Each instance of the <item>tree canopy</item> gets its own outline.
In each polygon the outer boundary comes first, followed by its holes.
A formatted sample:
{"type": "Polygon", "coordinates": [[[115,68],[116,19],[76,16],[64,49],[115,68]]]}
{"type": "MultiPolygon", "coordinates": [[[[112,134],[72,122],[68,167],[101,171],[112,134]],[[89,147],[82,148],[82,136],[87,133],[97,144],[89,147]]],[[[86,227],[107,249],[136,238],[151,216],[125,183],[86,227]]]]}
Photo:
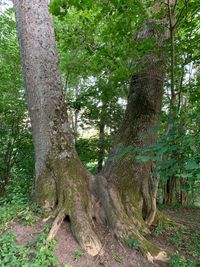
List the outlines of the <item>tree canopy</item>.
{"type": "MultiPolygon", "coordinates": [[[[194,0],[175,1],[107,0],[98,1],[84,0],[54,0],[47,6],[47,0],[36,0],[34,5],[27,0],[23,4],[18,0],[14,0],[14,7],[6,7],[0,1],[0,146],[0,204],[12,206],[16,200],[16,212],[32,201],[36,203],[37,209],[44,208],[54,220],[52,227],[47,236],[47,240],[53,239],[59,227],[65,218],[70,221],[72,232],[83,249],[93,256],[99,254],[103,245],[95,226],[107,227],[112,234],[124,244],[134,243],[149,260],[166,259],[167,253],[147,239],[144,233],[148,233],[154,225],[167,225],[175,223],[156,208],[160,205],[188,207],[200,207],[200,110],[199,106],[200,92],[199,46],[200,10],[198,2],[194,0]]],[[[192,260],[198,260],[195,255],[192,260]]]]}

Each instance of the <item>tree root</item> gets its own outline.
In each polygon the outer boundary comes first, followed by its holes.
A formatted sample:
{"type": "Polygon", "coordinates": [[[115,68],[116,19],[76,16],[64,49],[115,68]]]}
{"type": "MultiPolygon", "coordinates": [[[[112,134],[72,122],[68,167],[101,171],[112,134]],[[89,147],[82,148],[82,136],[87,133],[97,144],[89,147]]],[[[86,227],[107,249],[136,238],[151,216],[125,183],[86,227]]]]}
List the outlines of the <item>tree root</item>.
{"type": "Polygon", "coordinates": [[[102,244],[92,228],[92,222],[90,221],[90,217],[80,204],[81,203],[76,203],[76,205],[73,210],[70,217],[71,223],[71,228],[73,233],[81,247],[86,251],[89,255],[94,256],[98,255],[99,253],[103,254],[102,244]]]}
{"type": "MultiPolygon", "coordinates": [[[[138,240],[139,244],[139,248],[142,253],[149,261],[153,262],[154,260],[167,261],[167,252],[163,251],[158,247],[150,242],[141,234],[148,230],[148,229],[144,221],[139,220],[136,215],[137,212],[136,209],[128,214],[127,213],[122,202],[119,194],[115,187],[108,188],[104,177],[101,176],[101,182],[98,186],[99,190],[99,198],[102,202],[102,207],[105,213],[107,223],[109,227],[112,231],[115,237],[121,242],[127,245],[128,238],[132,238],[138,240]]],[[[130,211],[134,208],[129,203],[126,208],[130,211]]]]}
{"type": "Polygon", "coordinates": [[[153,224],[156,225],[167,225],[165,224],[170,225],[176,227],[182,227],[182,225],[176,222],[172,219],[162,212],[158,210],[157,209],[153,224]]]}
{"type": "Polygon", "coordinates": [[[49,242],[53,239],[54,239],[61,225],[64,220],[65,216],[66,216],[65,211],[63,208],[58,214],[54,221],[52,225],[52,227],[47,237],[46,241],[49,242]]]}
{"type": "MultiPolygon", "coordinates": [[[[79,205],[71,211],[70,219],[71,225],[71,229],[75,237],[80,245],[88,254],[92,256],[101,255],[103,254],[103,249],[101,243],[92,228],[89,220],[89,216],[87,216],[87,213],[82,209],[81,205],[79,205]]],[[[65,218],[66,214],[66,212],[64,208],[60,210],[53,223],[50,231],[48,235],[46,240],[48,244],[52,239],[54,239],[61,225],[65,218]]]]}
{"type": "MultiPolygon", "coordinates": [[[[98,214],[101,210],[102,215],[99,220],[103,224],[107,224],[116,238],[121,242],[127,245],[128,238],[138,239],[140,251],[151,261],[158,260],[167,261],[167,253],[163,251],[158,247],[145,239],[142,233],[144,233],[143,229],[147,229],[144,221],[140,218],[137,215],[138,210],[127,203],[129,208],[129,213],[128,213],[122,201],[118,191],[114,186],[109,187],[104,178],[99,183],[99,194],[96,199],[98,208],[98,214]]],[[[101,255],[104,253],[104,249],[94,229],[95,226],[92,220],[94,214],[97,209],[95,205],[95,200],[92,201],[92,197],[87,192],[85,195],[79,194],[77,188],[75,188],[67,193],[63,199],[66,200],[60,205],[58,205],[59,211],[56,208],[57,215],[52,225],[52,227],[47,237],[47,243],[54,239],[66,215],[68,215],[70,220],[72,233],[82,248],[91,256],[101,255]],[[83,201],[83,199],[87,199],[87,201],[83,201]]],[[[171,220],[167,219],[167,223],[171,220]]]]}
{"type": "Polygon", "coordinates": [[[119,221],[121,220],[118,220],[118,222],[114,231],[116,238],[121,241],[127,245],[127,242],[129,238],[136,240],[139,242],[139,249],[144,256],[152,263],[157,260],[165,262],[168,260],[167,253],[152,243],[147,240],[144,236],[140,234],[136,227],[132,227],[127,224],[127,225],[124,224],[119,221]]]}

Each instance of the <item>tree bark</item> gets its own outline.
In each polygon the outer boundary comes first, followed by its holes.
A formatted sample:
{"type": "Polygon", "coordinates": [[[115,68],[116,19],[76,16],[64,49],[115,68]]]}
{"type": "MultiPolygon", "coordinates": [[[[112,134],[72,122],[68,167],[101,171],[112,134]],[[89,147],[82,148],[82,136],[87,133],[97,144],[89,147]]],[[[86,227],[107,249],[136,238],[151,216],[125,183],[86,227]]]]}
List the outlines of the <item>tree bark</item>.
{"type": "Polygon", "coordinates": [[[171,178],[167,179],[165,187],[164,195],[163,204],[171,205],[173,203],[174,199],[175,192],[173,191],[175,191],[176,177],[172,176],[174,177],[169,177],[171,178]]]}
{"type": "Polygon", "coordinates": [[[79,159],[74,146],[71,132],[69,126],[59,70],[52,19],[48,12],[48,0],[37,0],[33,1],[25,0],[14,0],[18,32],[26,91],[32,128],[33,138],[35,150],[35,199],[38,204],[49,210],[55,210],[55,214],[59,214],[60,210],[64,208],[65,214],[69,216],[71,223],[72,230],[78,241],[89,254],[95,255],[101,250],[101,244],[93,229],[91,219],[92,215],[90,210],[91,202],[89,195],[89,183],[92,183],[93,178],[82,165],[79,159]]]}
{"type": "Polygon", "coordinates": [[[153,182],[153,177],[151,177],[152,162],[142,163],[136,161],[133,154],[129,154],[118,159],[114,159],[119,153],[119,151],[130,146],[138,148],[143,148],[155,142],[156,138],[156,134],[150,129],[158,123],[157,115],[161,108],[163,85],[163,74],[161,66],[157,63],[151,63],[148,67],[139,74],[132,77],[127,107],[124,119],[119,131],[109,159],[100,175],[106,177],[106,180],[110,187],[114,186],[119,193],[120,191],[120,197],[128,216],[137,218],[137,224],[140,226],[145,226],[144,220],[148,220],[152,210],[152,190],[150,190],[150,178],[153,182]]]}
{"type": "Polygon", "coordinates": [[[165,258],[165,253],[161,252],[154,246],[144,239],[141,233],[148,232],[148,226],[152,224],[155,218],[156,212],[156,198],[158,183],[158,177],[153,174],[153,167],[151,162],[142,163],[135,160],[135,155],[128,153],[123,156],[119,156],[120,151],[129,147],[140,149],[150,145],[156,141],[157,134],[151,129],[158,124],[158,114],[161,110],[163,91],[163,83],[166,69],[165,63],[166,63],[163,46],[165,41],[168,36],[168,32],[164,29],[164,31],[159,31],[157,25],[164,27],[166,20],[149,20],[138,35],[137,38],[138,43],[152,37],[157,38],[154,50],[142,58],[140,64],[138,73],[132,76],[130,86],[127,106],[124,118],[115,140],[110,156],[99,176],[97,178],[97,185],[98,195],[105,213],[104,218],[106,218],[108,224],[118,238],[123,240],[132,237],[138,239],[143,250],[151,257],[158,255],[162,258],[165,258]]]}
{"type": "Polygon", "coordinates": [[[101,116],[99,126],[99,137],[98,152],[98,156],[97,173],[99,173],[102,169],[105,156],[105,124],[103,119],[101,116]]]}
{"type": "Polygon", "coordinates": [[[141,243],[144,248],[153,254],[156,252],[149,249],[148,244],[139,234],[147,231],[147,226],[153,223],[156,213],[156,197],[158,182],[158,178],[153,175],[151,162],[142,163],[135,160],[135,155],[129,153],[124,156],[119,156],[119,152],[128,147],[140,149],[150,145],[156,141],[157,136],[155,132],[151,129],[158,124],[158,114],[161,110],[163,91],[163,84],[165,72],[165,65],[163,49],[163,43],[167,36],[166,31],[162,32],[156,29],[157,24],[163,26],[164,21],[154,21],[150,20],[143,28],[136,38],[138,42],[143,41],[148,38],[157,37],[156,45],[157,49],[153,52],[143,57],[141,62],[140,71],[132,77],[130,85],[127,108],[124,117],[109,158],[97,180],[99,197],[102,202],[108,223],[115,233],[118,238],[127,238],[134,235],[141,243]],[[135,229],[141,229],[140,233],[135,229]]]}
{"type": "MultiPolygon", "coordinates": [[[[54,235],[66,214],[70,219],[72,231],[82,247],[91,255],[97,255],[101,249],[101,244],[96,234],[93,226],[92,217],[106,223],[117,237],[125,242],[129,236],[140,240],[140,247],[150,260],[159,259],[165,259],[165,253],[147,241],[142,235],[140,229],[147,231],[146,221],[152,213],[152,192],[149,188],[150,176],[152,164],[148,163],[142,164],[135,161],[131,154],[115,161],[111,158],[122,148],[131,145],[141,148],[154,142],[156,135],[148,130],[157,123],[157,114],[161,108],[164,71],[162,63],[157,55],[149,55],[143,58],[144,63],[142,71],[132,77],[128,102],[126,113],[114,145],[112,153],[101,175],[95,179],[82,165],[75,149],[72,136],[67,117],[66,107],[63,94],[56,51],[55,39],[53,30],[52,19],[48,12],[48,0],[37,0],[33,1],[25,0],[14,0],[24,76],[27,98],[31,120],[35,153],[35,168],[36,172],[35,185],[35,198],[37,203],[47,209],[52,210],[57,217],[49,236],[54,235]],[[97,198],[99,200],[95,206],[93,200],[97,198]],[[91,195],[92,190],[95,195],[91,195]]],[[[162,47],[163,34],[161,37],[150,22],[138,36],[138,40],[151,37],[157,33],[158,37],[157,46],[162,47]]]]}

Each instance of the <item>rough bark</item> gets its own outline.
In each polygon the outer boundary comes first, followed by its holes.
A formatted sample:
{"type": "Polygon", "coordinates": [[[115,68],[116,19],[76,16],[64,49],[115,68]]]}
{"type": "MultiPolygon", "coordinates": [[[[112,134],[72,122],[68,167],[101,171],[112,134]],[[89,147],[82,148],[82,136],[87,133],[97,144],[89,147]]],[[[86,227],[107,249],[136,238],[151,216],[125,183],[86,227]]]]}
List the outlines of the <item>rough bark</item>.
{"type": "MultiPolygon", "coordinates": [[[[70,219],[72,231],[82,247],[91,255],[96,255],[101,249],[101,244],[94,230],[92,217],[108,225],[117,237],[126,242],[128,237],[137,238],[140,242],[140,247],[150,260],[165,258],[165,254],[146,240],[140,232],[147,231],[146,223],[152,211],[151,194],[149,187],[151,163],[142,164],[135,161],[131,155],[115,161],[111,159],[120,149],[130,145],[140,147],[150,144],[156,139],[155,134],[148,130],[157,123],[157,114],[161,109],[163,80],[164,73],[160,59],[153,55],[149,55],[144,58],[145,63],[140,72],[132,77],[127,108],[125,116],[115,142],[111,156],[102,173],[96,180],[82,165],[75,149],[67,117],[66,107],[63,94],[56,52],[56,48],[51,17],[48,12],[48,0],[37,0],[33,1],[25,0],[14,0],[21,53],[26,91],[32,127],[36,163],[35,198],[37,203],[54,212],[57,217],[55,221],[49,238],[53,237],[66,214],[70,219]],[[100,200],[93,206],[95,197],[100,200]],[[90,191],[93,190],[96,196],[91,196],[90,191]]],[[[138,39],[148,38],[155,34],[159,35],[150,23],[138,37],[138,39]]],[[[159,37],[157,43],[160,48],[163,39],[159,37]]]]}
{"type": "Polygon", "coordinates": [[[118,133],[110,156],[101,173],[97,178],[98,186],[98,193],[105,211],[105,217],[108,221],[107,222],[113,230],[118,238],[125,239],[131,236],[136,237],[141,243],[142,248],[153,255],[159,252],[152,246],[148,246],[145,240],[139,234],[147,231],[147,226],[153,223],[156,213],[156,195],[158,183],[158,177],[154,177],[152,173],[152,162],[140,163],[135,160],[135,155],[129,153],[124,156],[120,157],[118,152],[130,146],[139,149],[143,148],[154,143],[157,137],[152,128],[158,124],[158,114],[161,110],[163,91],[163,84],[165,72],[164,56],[163,51],[163,43],[167,36],[166,32],[157,31],[157,24],[163,26],[164,21],[154,21],[150,20],[144,27],[137,37],[138,42],[142,41],[153,36],[157,36],[156,49],[151,53],[145,56],[141,62],[140,71],[132,77],[129,92],[128,102],[124,118],[118,133]]]}
{"type": "Polygon", "coordinates": [[[20,45],[26,92],[31,120],[32,129],[35,152],[35,170],[36,174],[35,183],[35,198],[37,203],[50,210],[55,210],[55,214],[59,214],[60,210],[64,208],[65,214],[69,216],[73,232],[79,242],[88,253],[95,256],[101,249],[101,245],[95,233],[91,223],[90,200],[88,193],[88,183],[92,181],[92,176],[86,171],[81,163],[75,150],[71,133],[69,126],[59,70],[56,49],[55,39],[53,29],[52,19],[48,12],[48,0],[37,0],[33,1],[25,0],[14,0],[16,15],[19,40],[20,45]]]}

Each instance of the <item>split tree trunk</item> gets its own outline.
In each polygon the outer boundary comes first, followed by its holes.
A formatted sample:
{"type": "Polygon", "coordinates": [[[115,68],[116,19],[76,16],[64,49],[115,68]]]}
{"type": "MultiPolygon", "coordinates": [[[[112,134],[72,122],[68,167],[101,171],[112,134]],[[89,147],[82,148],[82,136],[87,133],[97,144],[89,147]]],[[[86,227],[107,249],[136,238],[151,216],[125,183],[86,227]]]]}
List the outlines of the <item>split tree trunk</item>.
{"type": "MultiPolygon", "coordinates": [[[[150,175],[152,167],[150,163],[142,164],[135,161],[132,155],[127,156],[119,160],[113,161],[112,156],[116,154],[120,148],[130,145],[140,147],[153,143],[156,137],[149,129],[157,123],[157,114],[161,108],[164,71],[163,64],[157,55],[149,55],[145,57],[142,71],[132,77],[127,108],[123,122],[117,136],[113,152],[102,173],[96,180],[82,165],[75,150],[71,133],[69,126],[59,71],[54,34],[53,30],[52,19],[48,12],[48,0],[37,0],[33,1],[27,0],[14,0],[23,67],[25,84],[31,121],[35,151],[35,167],[36,171],[35,188],[35,198],[37,203],[54,212],[57,216],[54,224],[55,228],[51,232],[53,237],[55,230],[66,215],[70,217],[72,231],[82,247],[91,255],[95,255],[101,251],[101,244],[93,227],[92,217],[95,216],[108,225],[118,238],[124,241],[129,237],[137,238],[140,242],[141,250],[145,252],[149,259],[153,260],[165,255],[142,236],[140,229],[147,230],[145,221],[150,220],[153,208],[152,190],[149,189],[149,184],[153,185],[157,182],[150,175]],[[93,207],[92,202],[91,189],[95,192],[100,204],[99,213],[97,206],[93,207]]],[[[157,46],[161,48],[163,39],[150,22],[137,39],[149,38],[154,35],[158,34],[157,46]]]]}

